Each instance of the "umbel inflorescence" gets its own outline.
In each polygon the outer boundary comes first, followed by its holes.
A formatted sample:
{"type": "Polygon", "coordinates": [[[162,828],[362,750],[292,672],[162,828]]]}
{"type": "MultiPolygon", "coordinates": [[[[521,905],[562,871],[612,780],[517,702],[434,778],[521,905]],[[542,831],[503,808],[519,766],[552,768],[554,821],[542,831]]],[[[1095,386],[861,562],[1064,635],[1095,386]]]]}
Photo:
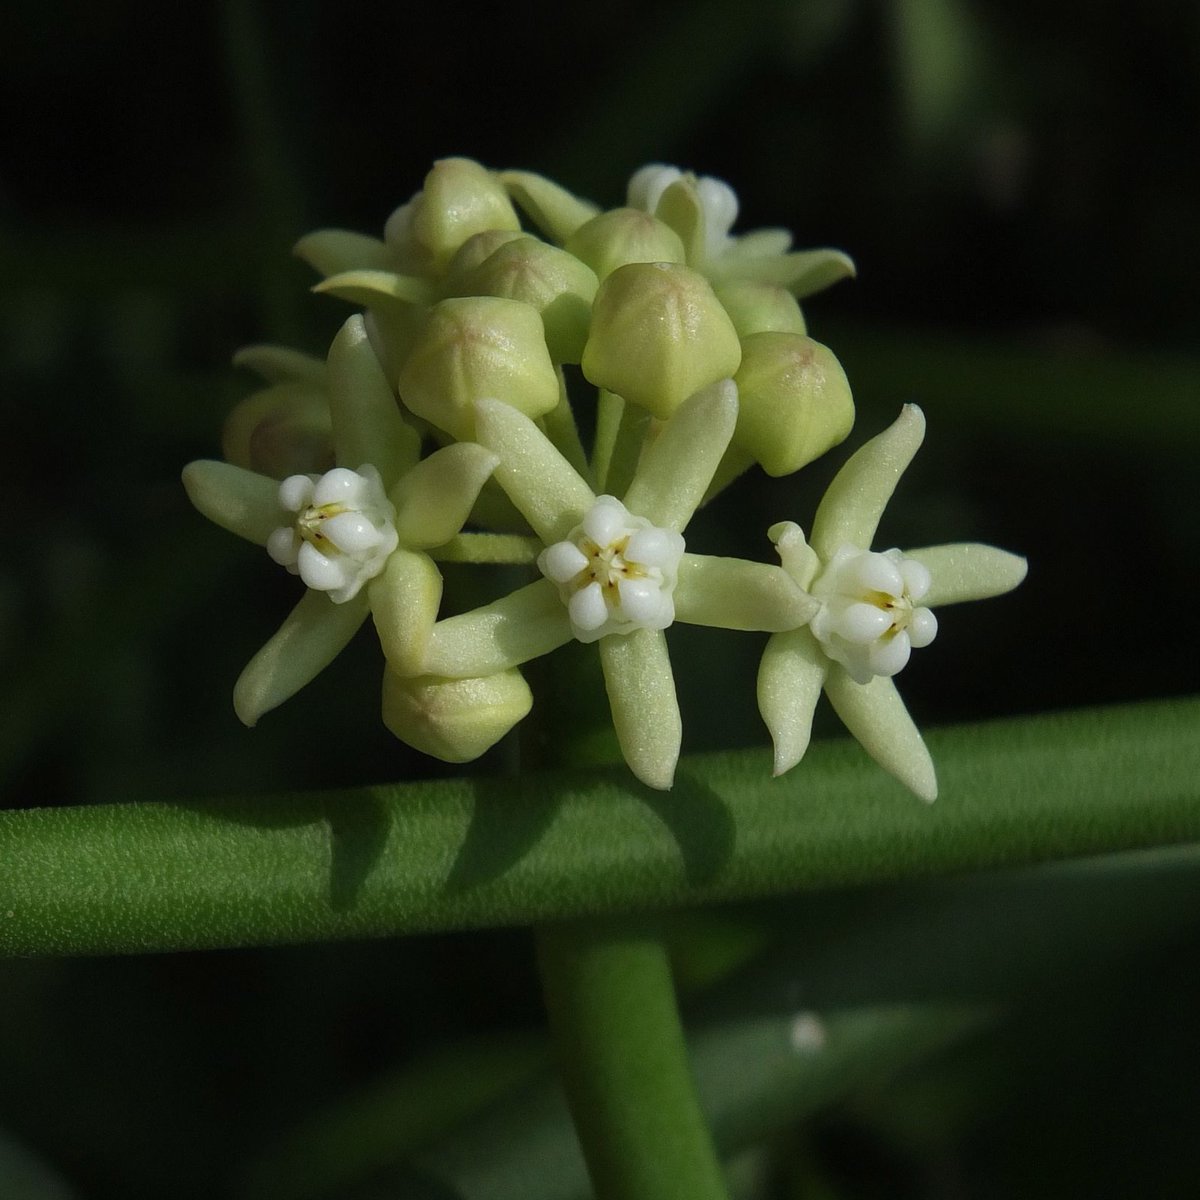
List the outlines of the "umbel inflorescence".
{"type": "Polygon", "coordinates": [[[772,228],[736,235],[737,195],[722,181],[652,164],[632,175],[626,205],[605,212],[540,176],[453,158],[436,163],[419,192],[389,217],[382,238],[326,229],[301,238],[296,252],[323,276],[316,289],[356,306],[323,361],[283,347],[250,347],[236,358],[268,383],[229,416],[222,461],[192,462],[183,474],[190,499],[207,517],[259,545],[304,586],[296,608],[243,672],[233,692],[237,714],[248,726],[314,679],[370,616],[384,657],[383,721],[404,742],[450,762],[474,759],[520,722],[534,703],[519,666],[574,639],[597,646],[618,740],[631,770],[650,787],[669,788],[680,749],[681,722],[666,642],[675,621],[770,634],[761,664],[757,701],[774,743],[777,775],[803,758],[820,692],[878,763],[927,800],[937,795],[933,765],[893,683],[913,652],[934,639],[936,606],[1008,592],[1025,576],[1024,559],[984,545],[960,544],[905,551],[871,548],[882,510],[925,435],[923,414],[913,405],[845,462],[805,532],[789,518],[761,531],[745,559],[707,556],[688,539],[691,516],[746,469],[787,477],[847,438],[854,418],[850,387],[834,354],[809,336],[798,301],[854,272],[850,259],[834,249],[792,250],[790,234],[772,228]],[[526,565],[530,582],[472,611],[441,618],[441,562],[526,565]],[[591,404],[595,438],[584,448],[572,405],[591,404]],[[589,396],[569,396],[564,366],[592,386],[589,396]],[[779,565],[755,560],[771,539],[779,565]]]}

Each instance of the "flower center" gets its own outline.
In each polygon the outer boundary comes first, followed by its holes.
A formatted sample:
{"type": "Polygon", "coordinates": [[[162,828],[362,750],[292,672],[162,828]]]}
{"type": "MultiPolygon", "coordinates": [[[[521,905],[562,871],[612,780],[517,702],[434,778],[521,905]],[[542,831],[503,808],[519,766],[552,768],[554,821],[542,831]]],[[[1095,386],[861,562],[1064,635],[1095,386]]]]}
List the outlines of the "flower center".
{"type": "Polygon", "coordinates": [[[367,464],[356,472],[340,467],[321,475],[293,475],[279,485],[280,507],[297,515],[291,524],[274,529],[266,545],[271,558],[299,576],[310,589],[327,592],[336,604],[353,598],[369,580],[383,571],[388,556],[396,549],[399,540],[394,526],[395,510],[387,498],[377,469],[367,464]]]}
{"type": "Polygon", "coordinates": [[[912,649],[928,645],[937,633],[937,621],[931,609],[918,605],[932,584],[929,572],[923,565],[894,549],[880,553],[843,545],[812,585],[812,595],[823,603],[809,627],[829,656],[843,665],[857,683],[865,683],[875,676],[894,676],[907,664],[912,649]]]}
{"type": "Polygon", "coordinates": [[[548,546],[537,559],[540,571],[558,586],[577,639],[590,643],[610,633],[627,633],[637,628],[666,629],[674,620],[673,594],[685,541],[679,533],[651,525],[648,520],[629,513],[618,499],[601,495],[578,527],[564,540],[548,546]]]}

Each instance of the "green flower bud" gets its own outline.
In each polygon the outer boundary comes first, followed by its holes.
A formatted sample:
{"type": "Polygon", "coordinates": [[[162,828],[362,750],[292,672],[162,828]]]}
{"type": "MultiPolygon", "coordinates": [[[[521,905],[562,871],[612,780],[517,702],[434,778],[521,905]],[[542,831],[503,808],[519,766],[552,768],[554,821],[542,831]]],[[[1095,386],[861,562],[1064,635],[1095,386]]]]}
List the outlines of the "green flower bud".
{"type": "Polygon", "coordinates": [[[443,272],[454,255],[468,238],[479,232],[496,229],[519,230],[519,220],[504,187],[492,173],[478,163],[464,157],[439,160],[426,177],[423,190],[413,201],[407,224],[408,236],[427,253],[433,273],[443,272]]]}
{"type": "Polygon", "coordinates": [[[552,411],[559,401],[559,378],[547,349],[542,319],[532,306],[512,299],[483,296],[445,299],[431,309],[399,374],[400,398],[409,409],[460,440],[472,440],[474,428],[474,404],[480,399],[499,399],[532,418],[552,411]]]}
{"type": "Polygon", "coordinates": [[[552,359],[556,362],[578,363],[587,337],[592,304],[598,285],[595,274],[574,256],[531,236],[521,236],[503,243],[476,268],[460,278],[456,289],[465,295],[490,295],[522,301],[534,307],[541,315],[545,328],[545,338],[552,359]]]}
{"type": "Polygon", "coordinates": [[[227,462],[279,480],[294,474],[322,473],[334,467],[331,418],[328,399],[323,389],[307,383],[292,382],[276,384],[252,394],[235,407],[227,418],[222,431],[222,452],[227,462]]]}
{"type": "Polygon", "coordinates": [[[564,248],[592,269],[601,281],[614,271],[627,264],[660,262],[683,263],[685,259],[684,246],[678,235],[663,222],[648,213],[632,208],[619,208],[598,215],[578,228],[566,242],[564,248]]]}
{"type": "Polygon", "coordinates": [[[385,669],[382,694],[382,716],[385,725],[395,736],[416,749],[447,762],[460,763],[476,759],[514,727],[532,709],[532,698],[528,685],[515,668],[481,678],[451,679],[430,675],[405,678],[385,669]]]}
{"type": "Polygon", "coordinates": [[[752,456],[769,475],[780,476],[797,470],[845,439],[854,423],[854,408],[849,384],[837,359],[828,348],[803,335],[784,332],[759,332],[742,339],[742,361],[734,378],[738,387],[740,407],[734,443],[752,456]]]}
{"type": "Polygon", "coordinates": [[[595,298],[590,334],[582,356],[582,372],[590,382],[649,410],[655,416],[665,420],[687,397],[736,372],[742,355],[735,328],[706,280],[686,267],[668,262],[622,266],[601,284],[595,298]]]}
{"type": "Polygon", "coordinates": [[[806,322],[798,302],[793,295],[782,287],[748,280],[737,280],[728,283],[715,285],[714,291],[729,315],[740,339],[759,332],[784,332],[806,334],[806,322]]]}
{"type": "Polygon", "coordinates": [[[465,295],[470,293],[460,289],[461,282],[496,250],[507,242],[529,236],[519,230],[497,229],[483,231],[468,238],[458,250],[450,264],[447,274],[447,285],[455,292],[465,295]]]}

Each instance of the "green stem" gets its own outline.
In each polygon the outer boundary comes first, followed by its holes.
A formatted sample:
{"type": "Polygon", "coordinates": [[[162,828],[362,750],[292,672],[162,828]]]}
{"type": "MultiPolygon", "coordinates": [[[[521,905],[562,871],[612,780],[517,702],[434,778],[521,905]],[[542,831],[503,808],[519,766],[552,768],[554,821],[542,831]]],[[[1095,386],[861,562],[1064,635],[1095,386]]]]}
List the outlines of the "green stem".
{"type": "Polygon", "coordinates": [[[727,1194],[718,1160],[696,1097],[666,952],[661,940],[650,931],[617,924],[595,923],[543,928],[538,934],[539,960],[551,1027],[571,1110],[598,1200],[725,1200],[727,1194]]]}

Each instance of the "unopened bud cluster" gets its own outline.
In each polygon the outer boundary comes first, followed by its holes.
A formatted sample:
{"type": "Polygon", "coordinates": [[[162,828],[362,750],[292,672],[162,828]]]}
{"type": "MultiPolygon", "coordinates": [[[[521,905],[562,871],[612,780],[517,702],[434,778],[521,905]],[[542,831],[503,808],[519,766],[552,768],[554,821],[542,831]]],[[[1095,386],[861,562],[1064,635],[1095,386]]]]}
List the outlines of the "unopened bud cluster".
{"type": "Polygon", "coordinates": [[[870,754],[922,796],[934,795],[933,766],[890,680],[938,629],[930,606],[1000,593],[1020,582],[1024,561],[984,545],[873,552],[869,542],[893,487],[923,436],[924,420],[914,407],[847,461],[819,509],[808,537],[790,520],[771,527],[780,563],[760,562],[766,538],[751,538],[746,558],[709,557],[686,534],[693,513],[746,469],[787,477],[846,439],[855,417],[849,384],[833,351],[810,337],[799,301],[854,272],[850,259],[835,249],[793,250],[790,234],[772,229],[737,234],[738,196],[726,182],[654,163],[633,173],[623,205],[605,210],[532,172],[490,170],[466,158],[438,161],[417,193],[388,217],[380,237],[327,228],[302,237],[295,250],[322,276],[314,290],[353,306],[325,359],[278,347],[250,347],[237,358],[266,380],[226,421],[223,460],[191,463],[184,475],[190,498],[205,515],[257,544],[305,585],[294,611],[246,668],[235,689],[235,709],[248,725],[306,685],[370,619],[384,658],[383,721],[400,739],[454,763],[479,756],[527,715],[535,702],[519,667],[571,640],[597,644],[618,740],[633,772],[651,787],[670,787],[682,733],[664,632],[676,621],[771,634],[760,670],[759,705],[775,743],[777,773],[800,760],[821,689],[870,754]],[[525,584],[473,610],[444,615],[440,561],[526,568],[525,584]],[[591,386],[572,395],[565,369],[591,386]],[[582,444],[579,427],[596,429],[591,446],[582,444]]]}

